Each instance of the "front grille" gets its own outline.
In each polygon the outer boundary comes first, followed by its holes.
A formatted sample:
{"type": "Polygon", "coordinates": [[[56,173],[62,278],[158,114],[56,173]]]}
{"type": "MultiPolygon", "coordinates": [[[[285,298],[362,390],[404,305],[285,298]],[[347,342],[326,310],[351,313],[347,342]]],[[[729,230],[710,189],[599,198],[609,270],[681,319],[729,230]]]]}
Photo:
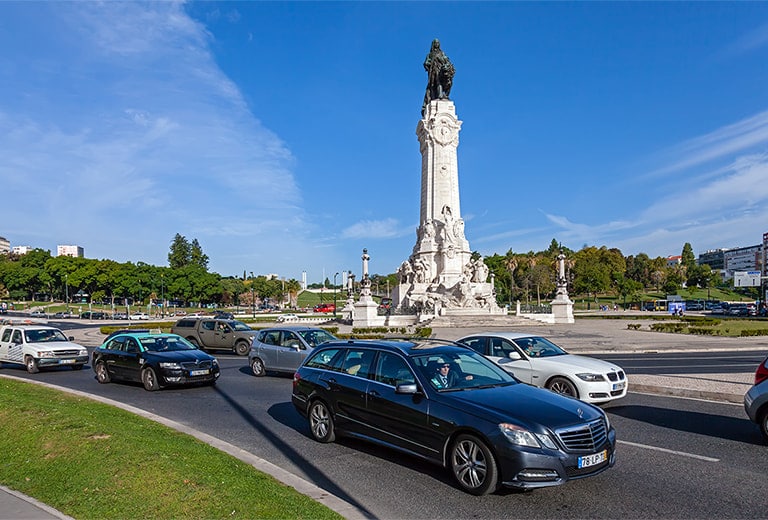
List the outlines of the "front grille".
{"type": "Polygon", "coordinates": [[[608,371],[607,376],[610,381],[614,382],[625,379],[625,375],[623,371],[619,371],[617,372],[609,372],[608,371]]]}
{"type": "Polygon", "coordinates": [[[209,360],[205,360],[198,363],[194,362],[185,362],[180,364],[185,370],[189,370],[208,369],[212,368],[212,362],[209,360]]]}
{"type": "Polygon", "coordinates": [[[556,434],[568,451],[579,451],[592,452],[605,443],[607,436],[606,424],[602,418],[584,425],[557,430],[556,434]]]}
{"type": "Polygon", "coordinates": [[[81,353],[80,352],[79,350],[62,350],[58,351],[54,351],[53,354],[57,357],[68,357],[77,356],[81,353]]]}

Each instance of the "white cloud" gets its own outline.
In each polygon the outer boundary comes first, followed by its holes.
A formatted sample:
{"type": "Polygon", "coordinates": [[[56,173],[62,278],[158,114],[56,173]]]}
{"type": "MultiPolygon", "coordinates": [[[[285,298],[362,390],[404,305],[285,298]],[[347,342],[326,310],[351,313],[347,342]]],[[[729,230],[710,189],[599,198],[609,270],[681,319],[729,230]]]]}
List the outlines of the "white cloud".
{"type": "Polygon", "coordinates": [[[413,231],[410,229],[406,230],[400,225],[396,219],[389,218],[382,220],[367,220],[358,222],[346,228],[342,232],[342,238],[348,239],[361,238],[391,238],[400,237],[413,231]]]}

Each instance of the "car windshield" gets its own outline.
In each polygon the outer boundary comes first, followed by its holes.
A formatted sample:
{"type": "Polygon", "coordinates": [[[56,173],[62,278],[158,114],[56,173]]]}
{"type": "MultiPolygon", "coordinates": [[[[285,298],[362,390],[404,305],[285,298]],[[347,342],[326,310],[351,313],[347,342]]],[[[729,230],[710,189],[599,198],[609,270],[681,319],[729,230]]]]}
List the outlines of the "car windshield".
{"type": "Polygon", "coordinates": [[[467,350],[446,353],[418,355],[413,357],[413,363],[433,388],[439,391],[447,391],[468,390],[498,386],[503,386],[517,384],[516,380],[508,373],[476,352],[467,350]]]}
{"type": "Polygon", "coordinates": [[[314,347],[323,343],[330,341],[338,339],[326,331],[321,329],[315,330],[298,331],[299,333],[304,340],[311,346],[314,347]]]}
{"type": "Polygon", "coordinates": [[[64,342],[68,341],[67,337],[58,329],[40,329],[36,330],[25,330],[25,338],[27,343],[56,342],[64,342]]]}
{"type": "Polygon", "coordinates": [[[239,331],[252,331],[253,329],[246,324],[242,322],[238,321],[229,321],[228,323],[234,330],[239,331]]]}
{"type": "Polygon", "coordinates": [[[146,350],[159,352],[162,351],[177,351],[196,350],[196,347],[191,344],[183,338],[179,337],[165,336],[147,336],[139,338],[139,341],[146,350]]]}
{"type": "Polygon", "coordinates": [[[564,350],[550,341],[542,337],[515,338],[514,342],[530,357],[536,358],[541,357],[549,357],[568,354],[564,350]]]}

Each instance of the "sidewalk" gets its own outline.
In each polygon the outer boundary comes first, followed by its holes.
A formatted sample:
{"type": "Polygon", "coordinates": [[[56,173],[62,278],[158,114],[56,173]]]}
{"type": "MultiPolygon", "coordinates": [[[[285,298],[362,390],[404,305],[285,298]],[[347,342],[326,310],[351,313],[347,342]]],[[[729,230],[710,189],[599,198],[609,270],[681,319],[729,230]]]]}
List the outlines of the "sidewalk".
{"type": "MultiPolygon", "coordinates": [[[[515,330],[526,331],[548,337],[573,354],[593,355],[602,353],[639,352],[688,352],[714,350],[763,350],[768,356],[768,337],[723,338],[637,331],[628,329],[626,324],[638,322],[630,319],[577,319],[575,324],[554,325],[532,322],[524,327],[514,327],[515,330]]],[[[727,402],[738,404],[743,402],[743,396],[753,383],[754,368],[746,372],[731,374],[685,374],[643,375],[629,374],[629,391],[727,402]]],[[[32,498],[0,485],[0,520],[56,519],[73,520],[69,517],[32,498]]],[[[88,347],[99,346],[104,337],[97,328],[68,330],[78,343],[88,347]]],[[[452,340],[490,328],[433,328],[433,337],[452,340]]],[[[351,510],[340,511],[348,517],[356,516],[351,510]]],[[[269,467],[258,468],[268,473],[269,467]]],[[[280,468],[274,470],[284,473],[280,468]]]]}
{"type": "Polygon", "coordinates": [[[73,520],[71,517],[67,516],[52,508],[32,498],[4,486],[0,486],[0,520],[73,520]]]}

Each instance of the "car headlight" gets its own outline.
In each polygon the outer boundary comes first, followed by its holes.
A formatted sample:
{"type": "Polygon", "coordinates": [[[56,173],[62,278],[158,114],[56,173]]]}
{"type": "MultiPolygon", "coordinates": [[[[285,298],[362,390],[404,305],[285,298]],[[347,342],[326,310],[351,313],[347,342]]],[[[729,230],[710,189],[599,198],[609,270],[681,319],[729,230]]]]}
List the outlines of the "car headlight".
{"type": "Polygon", "coordinates": [[[517,425],[509,423],[502,423],[498,425],[502,432],[511,443],[517,445],[538,448],[544,447],[551,449],[558,449],[549,436],[545,434],[534,433],[517,425]]]}
{"type": "Polygon", "coordinates": [[[584,381],[591,382],[604,381],[605,379],[602,374],[588,373],[581,373],[575,375],[584,381]]]}
{"type": "Polygon", "coordinates": [[[81,356],[87,356],[87,351],[88,350],[84,349],[80,351],[78,355],[81,356]]]}
{"type": "Polygon", "coordinates": [[[37,357],[52,357],[55,355],[54,351],[46,351],[42,350],[44,351],[37,351],[37,357]]]}
{"type": "Polygon", "coordinates": [[[176,369],[180,369],[182,368],[180,364],[175,362],[160,362],[159,365],[161,368],[176,369]]]}

